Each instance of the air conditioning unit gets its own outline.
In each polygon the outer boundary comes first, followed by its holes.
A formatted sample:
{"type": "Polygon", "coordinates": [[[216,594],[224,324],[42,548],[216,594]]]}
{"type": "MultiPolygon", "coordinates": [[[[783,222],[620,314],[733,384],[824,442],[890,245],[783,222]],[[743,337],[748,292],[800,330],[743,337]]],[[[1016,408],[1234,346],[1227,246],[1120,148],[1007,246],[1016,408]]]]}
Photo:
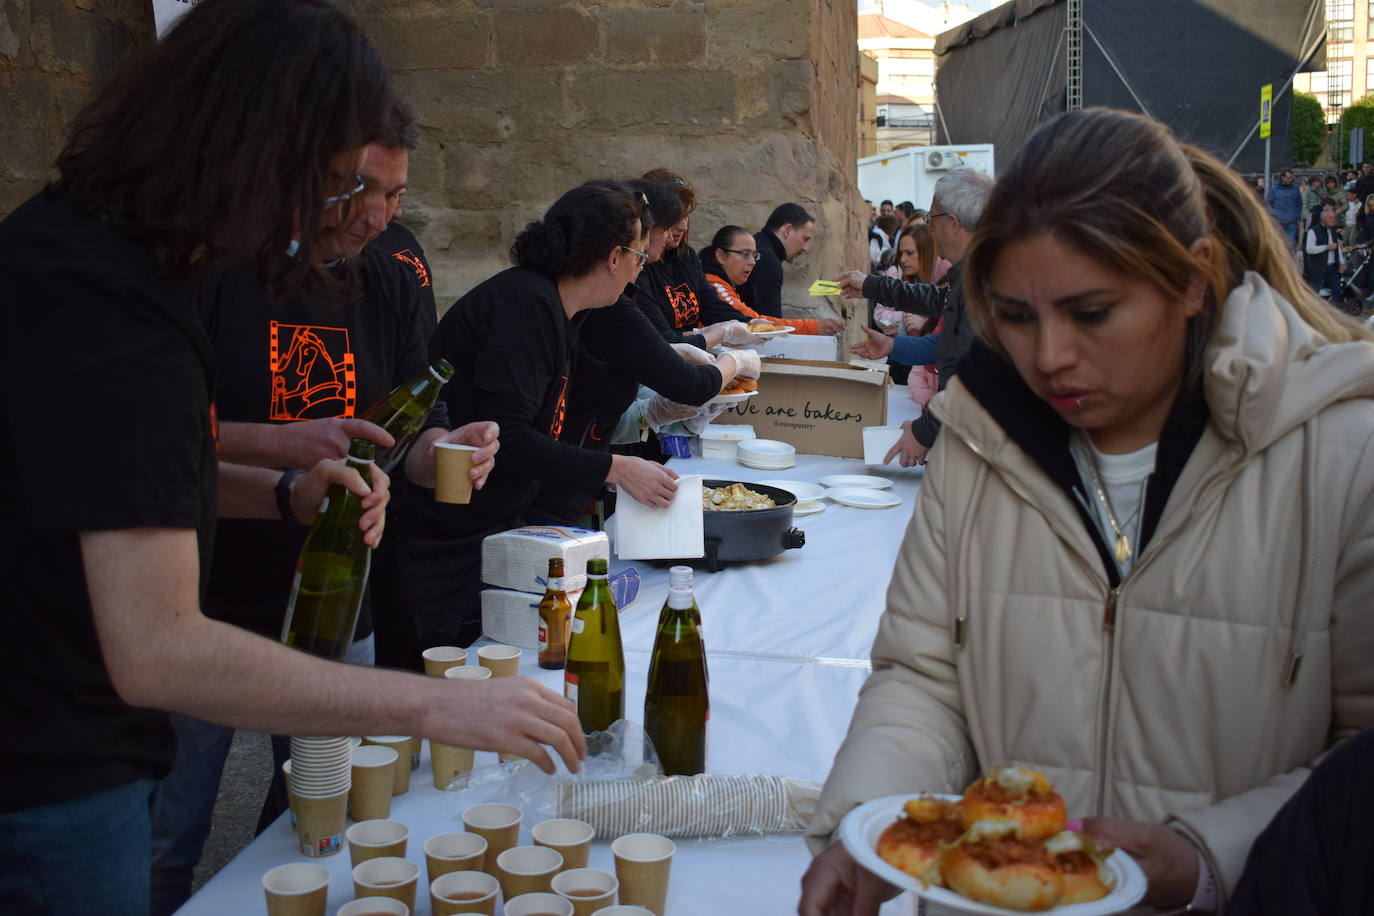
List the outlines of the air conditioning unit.
{"type": "Polygon", "coordinates": [[[939,151],[930,151],[925,154],[925,167],[927,171],[946,171],[958,167],[961,163],[960,157],[952,153],[939,151]]]}

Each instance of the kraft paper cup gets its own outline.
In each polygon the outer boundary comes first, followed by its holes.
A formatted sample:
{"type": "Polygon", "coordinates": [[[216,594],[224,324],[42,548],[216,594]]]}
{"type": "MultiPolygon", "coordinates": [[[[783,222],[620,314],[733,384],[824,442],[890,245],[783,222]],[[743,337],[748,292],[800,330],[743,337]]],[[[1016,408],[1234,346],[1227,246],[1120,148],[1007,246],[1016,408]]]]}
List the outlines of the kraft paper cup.
{"type": "Polygon", "coordinates": [[[664,836],[646,833],[624,835],[612,843],[616,874],[621,886],[620,895],[623,902],[645,907],[658,916],[663,916],[665,911],[672,857],[675,851],[675,844],[664,836]]]}
{"type": "Polygon", "coordinates": [[[518,647],[505,645],[491,645],[480,648],[477,653],[479,665],[488,668],[492,673],[492,677],[508,677],[517,675],[521,657],[521,651],[518,647]]]}
{"type": "Polygon", "coordinates": [[[272,868],[262,878],[269,916],[324,916],[328,892],[329,872],[322,866],[306,863],[293,863],[272,868]]]}
{"type": "MultiPolygon", "coordinates": [[[[652,911],[640,906],[634,905],[617,905],[597,910],[595,916],[653,916],[652,911]]],[[[339,916],[344,916],[341,910],[339,916]]]]}
{"type": "Polygon", "coordinates": [[[596,834],[595,829],[589,824],[583,821],[567,818],[562,818],[543,821],[532,828],[531,834],[535,844],[557,850],[563,857],[563,865],[560,872],[575,868],[584,868],[588,865],[590,845],[596,834]]]}
{"type": "Polygon", "coordinates": [[[471,666],[460,666],[451,668],[445,671],[443,676],[448,679],[465,680],[485,680],[494,676],[492,670],[482,665],[473,665],[471,666]]]}
{"type": "Polygon", "coordinates": [[[437,677],[442,677],[445,671],[452,667],[466,665],[467,651],[461,647],[449,646],[435,646],[422,651],[422,657],[426,675],[437,677]]]}
{"type": "Polygon", "coordinates": [[[334,796],[321,798],[296,795],[292,799],[292,806],[296,813],[296,831],[302,854],[312,857],[324,857],[336,854],[343,849],[348,794],[345,790],[334,796]]]}
{"type": "Polygon", "coordinates": [[[451,832],[432,836],[425,840],[423,847],[426,858],[428,879],[432,882],[443,875],[458,871],[483,871],[488,844],[485,838],[479,834],[466,832],[451,832]]]}
{"type": "Polygon", "coordinates": [[[607,872],[588,868],[579,868],[565,871],[555,876],[551,881],[552,890],[572,903],[575,916],[590,916],[600,910],[618,903],[619,882],[615,876],[607,872]]]}
{"type": "Polygon", "coordinates": [[[349,847],[351,863],[355,867],[363,862],[374,858],[387,857],[405,857],[410,828],[398,821],[377,819],[365,821],[355,824],[346,831],[346,837],[349,847]]]}
{"type": "Polygon", "coordinates": [[[494,914],[499,884],[494,877],[479,871],[461,871],[444,875],[434,880],[430,885],[433,916],[451,916],[462,913],[494,914]]]}
{"type": "Polygon", "coordinates": [[[409,768],[413,772],[419,769],[421,760],[424,739],[420,736],[412,736],[407,747],[409,755],[409,768]]]}
{"type": "Polygon", "coordinates": [[[541,892],[524,894],[513,898],[506,897],[503,911],[506,916],[574,916],[574,910],[570,901],[555,894],[541,892]]]}
{"type": "Polygon", "coordinates": [[[337,911],[336,916],[411,916],[411,907],[401,901],[384,897],[368,897],[355,900],[345,904],[337,911]]]}
{"type": "Polygon", "coordinates": [[[435,443],[435,472],[436,478],[435,499],[439,502],[453,504],[469,504],[473,485],[470,476],[473,453],[477,451],[476,447],[452,443],[435,443]]]}
{"type": "Polygon", "coordinates": [[[365,861],[354,867],[352,874],[356,897],[385,897],[401,901],[413,910],[420,871],[419,866],[408,859],[397,857],[380,857],[365,861]]]}
{"type": "Polygon", "coordinates": [[[352,752],[352,784],[348,795],[353,818],[360,822],[387,818],[390,814],[394,776],[394,769],[399,757],[395,748],[377,745],[356,747],[352,752]]]}
{"type": "Polygon", "coordinates": [[[552,877],[560,871],[563,864],[563,858],[556,850],[540,846],[516,846],[499,854],[496,860],[497,877],[501,884],[504,898],[508,900],[516,896],[550,891],[552,877]]]}
{"type": "Polygon", "coordinates": [[[455,747],[431,741],[431,762],[434,787],[441,790],[447,790],[455,777],[472,769],[474,760],[474,750],[455,747]]]}
{"type": "Polygon", "coordinates": [[[411,736],[364,736],[364,746],[380,746],[392,748],[398,756],[392,767],[392,795],[397,796],[407,793],[410,784],[411,760],[410,744],[412,740],[411,736]]]}
{"type": "Polygon", "coordinates": [[[484,837],[488,844],[483,870],[492,875],[498,874],[496,863],[500,854],[517,845],[522,817],[522,812],[514,806],[500,803],[484,803],[467,808],[462,813],[462,819],[466,830],[484,837]]]}

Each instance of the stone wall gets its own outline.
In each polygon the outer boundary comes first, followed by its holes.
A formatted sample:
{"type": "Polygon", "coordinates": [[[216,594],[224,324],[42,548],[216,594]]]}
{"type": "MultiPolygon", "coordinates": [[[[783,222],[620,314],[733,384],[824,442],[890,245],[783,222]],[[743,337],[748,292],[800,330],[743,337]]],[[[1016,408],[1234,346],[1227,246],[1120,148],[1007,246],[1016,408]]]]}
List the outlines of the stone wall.
{"type": "Polygon", "coordinates": [[[507,252],[515,234],[566,189],[594,177],[634,177],[655,166],[675,169],[695,185],[701,202],[692,223],[692,242],[699,246],[726,222],[758,229],[776,203],[799,201],[819,218],[812,254],[788,269],[787,299],[802,313],[818,304],[804,295],[812,280],[866,261],[862,200],[853,182],[856,141],[856,13],[849,0],[359,0],[354,5],[421,113],[424,142],[413,158],[404,220],[417,230],[433,266],[441,309],[480,280],[509,265],[507,252]]]}
{"type": "Polygon", "coordinates": [[[11,211],[51,179],[53,162],[64,141],[66,125],[83,104],[92,85],[100,83],[128,54],[154,40],[152,7],[148,0],[0,0],[0,109],[4,112],[0,132],[0,218],[11,211]]]}

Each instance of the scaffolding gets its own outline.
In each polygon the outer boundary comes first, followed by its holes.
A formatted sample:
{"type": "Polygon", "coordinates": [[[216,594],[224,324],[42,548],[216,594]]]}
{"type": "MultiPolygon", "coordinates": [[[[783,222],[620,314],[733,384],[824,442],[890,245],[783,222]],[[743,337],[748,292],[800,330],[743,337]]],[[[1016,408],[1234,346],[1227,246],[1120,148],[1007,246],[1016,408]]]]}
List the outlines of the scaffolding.
{"type": "Polygon", "coordinates": [[[1082,110],[1083,59],[1082,30],[1083,0],[1067,0],[1065,27],[1066,51],[1066,111],[1082,110]]]}

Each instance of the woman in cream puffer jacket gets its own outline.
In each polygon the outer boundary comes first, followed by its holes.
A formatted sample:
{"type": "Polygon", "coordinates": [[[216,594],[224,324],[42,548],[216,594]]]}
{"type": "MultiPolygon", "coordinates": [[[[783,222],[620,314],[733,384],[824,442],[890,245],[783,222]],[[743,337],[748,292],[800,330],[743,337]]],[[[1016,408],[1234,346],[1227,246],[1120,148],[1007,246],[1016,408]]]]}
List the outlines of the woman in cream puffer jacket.
{"type": "MultiPolygon", "coordinates": [[[[1098,203],[1121,186],[1120,176],[1185,163],[1203,181],[1181,181],[1183,201],[1161,194],[1160,207],[1187,210],[1188,200],[1238,208],[1206,217],[1212,248],[1173,226],[1184,250],[1223,265],[1221,291],[1189,324],[1187,371],[1158,433],[1155,469],[1142,504],[1141,542],[1124,577],[1090,512],[1094,489],[1077,472],[1068,444],[1077,431],[1073,399],[1051,402],[997,345],[1007,328],[985,278],[997,277],[995,241],[1018,233],[996,225],[1009,208],[991,205],[968,263],[969,277],[982,277],[980,340],[932,408],[944,423],[893,576],[873,652],[873,668],[807,834],[815,850],[825,849],[845,812],[871,798],[918,791],[959,792],[990,765],[1015,764],[1043,770],[1064,797],[1071,817],[1102,816],[1148,825],[1141,835],[1185,837],[1198,855],[1196,874],[1215,878],[1210,905],[1222,911],[1254,839],[1332,742],[1374,723],[1374,345],[1356,328],[1308,298],[1275,232],[1244,188],[1205,154],[1182,150],[1163,128],[1135,116],[1089,110],[1043,127],[993,193],[1018,187],[1037,226],[1050,224],[1036,194],[1062,208],[1075,181],[1098,203]],[[1094,150],[1108,176],[1099,181],[1067,167],[1077,146],[1094,150]],[[1299,303],[1290,302],[1259,274],[1262,270],[1299,303]]],[[[826,852],[804,879],[803,914],[877,912],[872,881],[836,852],[826,852]]],[[[1178,907],[1190,901],[1151,852],[1134,849],[1152,882],[1147,902],[1178,907]]],[[[1052,233],[1073,250],[1092,250],[1091,236],[1070,225],[1052,233]]]]}

